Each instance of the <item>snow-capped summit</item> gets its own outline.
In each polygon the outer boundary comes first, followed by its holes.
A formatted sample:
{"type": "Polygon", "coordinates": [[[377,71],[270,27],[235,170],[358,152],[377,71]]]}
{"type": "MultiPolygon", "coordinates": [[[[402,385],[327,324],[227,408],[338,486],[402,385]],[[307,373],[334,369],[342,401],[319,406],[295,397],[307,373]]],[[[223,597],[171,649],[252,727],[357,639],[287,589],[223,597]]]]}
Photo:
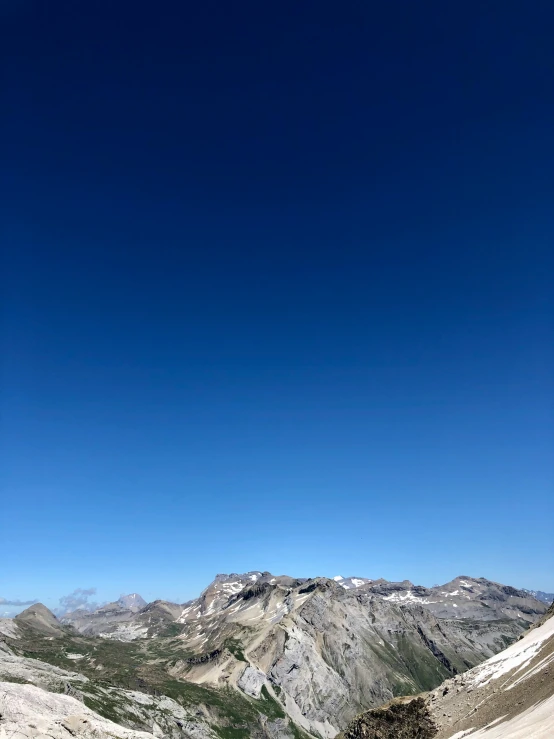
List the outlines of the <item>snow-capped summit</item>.
{"type": "Polygon", "coordinates": [[[133,593],[126,595],[121,595],[117,602],[123,607],[135,612],[140,610],[147,605],[146,601],[137,593],[133,593]]]}

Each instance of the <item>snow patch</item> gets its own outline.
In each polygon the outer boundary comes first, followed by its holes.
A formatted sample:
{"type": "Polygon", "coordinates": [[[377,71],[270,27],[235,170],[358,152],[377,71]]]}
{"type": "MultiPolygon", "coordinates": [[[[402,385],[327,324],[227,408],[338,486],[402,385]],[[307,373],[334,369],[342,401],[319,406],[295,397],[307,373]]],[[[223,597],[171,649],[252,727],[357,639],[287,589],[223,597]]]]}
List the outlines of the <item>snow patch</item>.
{"type": "Polygon", "coordinates": [[[383,597],[383,600],[394,602],[407,602],[425,604],[430,604],[438,602],[424,598],[414,595],[410,590],[404,594],[400,593],[392,593],[391,595],[383,597]]]}
{"type": "Polygon", "coordinates": [[[516,668],[518,672],[526,667],[540,650],[543,642],[554,635],[554,618],[550,618],[538,628],[532,630],[522,639],[496,655],[492,657],[472,671],[472,683],[477,686],[482,686],[516,668]]]}
{"type": "Polygon", "coordinates": [[[479,730],[468,734],[462,733],[454,736],[460,738],[466,736],[470,739],[552,739],[553,731],[552,717],[554,713],[554,695],[550,698],[533,706],[512,719],[501,723],[494,722],[479,730]]]}

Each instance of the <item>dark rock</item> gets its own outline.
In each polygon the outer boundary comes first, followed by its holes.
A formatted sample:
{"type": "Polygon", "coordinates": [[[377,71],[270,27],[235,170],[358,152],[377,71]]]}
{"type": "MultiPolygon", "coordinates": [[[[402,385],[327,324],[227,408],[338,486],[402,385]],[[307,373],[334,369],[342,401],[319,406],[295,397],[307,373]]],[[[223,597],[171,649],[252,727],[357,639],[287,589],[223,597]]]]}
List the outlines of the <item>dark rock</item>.
{"type": "Polygon", "coordinates": [[[437,729],[422,698],[417,698],[406,703],[397,702],[385,707],[368,711],[353,720],[343,734],[343,739],[431,739],[437,735],[437,729]]]}

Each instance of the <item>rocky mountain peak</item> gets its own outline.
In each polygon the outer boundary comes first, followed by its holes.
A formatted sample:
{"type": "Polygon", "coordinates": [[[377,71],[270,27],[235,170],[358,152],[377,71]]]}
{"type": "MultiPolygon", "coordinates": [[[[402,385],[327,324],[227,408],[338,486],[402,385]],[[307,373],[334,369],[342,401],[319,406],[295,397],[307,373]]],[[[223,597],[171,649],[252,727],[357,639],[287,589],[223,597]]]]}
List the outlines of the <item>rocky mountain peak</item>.
{"type": "Polygon", "coordinates": [[[227,582],[233,580],[245,581],[249,580],[254,582],[264,576],[268,576],[271,577],[271,573],[265,572],[263,573],[259,571],[252,571],[240,574],[238,573],[220,573],[216,575],[211,585],[215,585],[216,583],[227,582]]]}
{"type": "Polygon", "coordinates": [[[21,620],[26,620],[30,618],[39,618],[46,619],[53,622],[58,623],[58,620],[54,613],[43,604],[40,602],[33,604],[15,616],[16,619],[21,620]]]}
{"type": "Polygon", "coordinates": [[[39,631],[51,633],[58,632],[62,627],[56,616],[45,606],[41,603],[37,603],[32,605],[14,617],[18,624],[25,624],[39,631]]]}
{"type": "Polygon", "coordinates": [[[133,593],[126,595],[121,595],[117,602],[119,605],[132,611],[139,611],[147,605],[146,601],[137,593],[133,593]]]}

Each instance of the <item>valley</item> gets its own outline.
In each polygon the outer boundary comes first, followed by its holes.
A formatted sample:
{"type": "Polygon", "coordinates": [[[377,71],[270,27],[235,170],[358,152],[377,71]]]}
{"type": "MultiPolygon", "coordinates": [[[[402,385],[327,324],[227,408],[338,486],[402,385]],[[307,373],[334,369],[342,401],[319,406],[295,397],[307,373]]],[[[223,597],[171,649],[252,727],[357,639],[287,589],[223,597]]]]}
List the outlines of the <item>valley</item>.
{"type": "Polygon", "coordinates": [[[146,605],[136,593],[90,613],[80,610],[58,619],[40,603],[0,623],[0,681],[30,685],[75,699],[98,715],[134,731],[155,732],[159,735],[203,739],[212,737],[307,738],[331,739],[359,713],[402,696],[432,691],[445,680],[454,679],[507,647],[546,612],[548,606],[526,592],[480,578],[460,577],[444,585],[428,589],[405,581],[398,583],[362,578],[306,579],[254,572],[217,576],[197,599],[181,605],[158,600],[146,605]]]}

